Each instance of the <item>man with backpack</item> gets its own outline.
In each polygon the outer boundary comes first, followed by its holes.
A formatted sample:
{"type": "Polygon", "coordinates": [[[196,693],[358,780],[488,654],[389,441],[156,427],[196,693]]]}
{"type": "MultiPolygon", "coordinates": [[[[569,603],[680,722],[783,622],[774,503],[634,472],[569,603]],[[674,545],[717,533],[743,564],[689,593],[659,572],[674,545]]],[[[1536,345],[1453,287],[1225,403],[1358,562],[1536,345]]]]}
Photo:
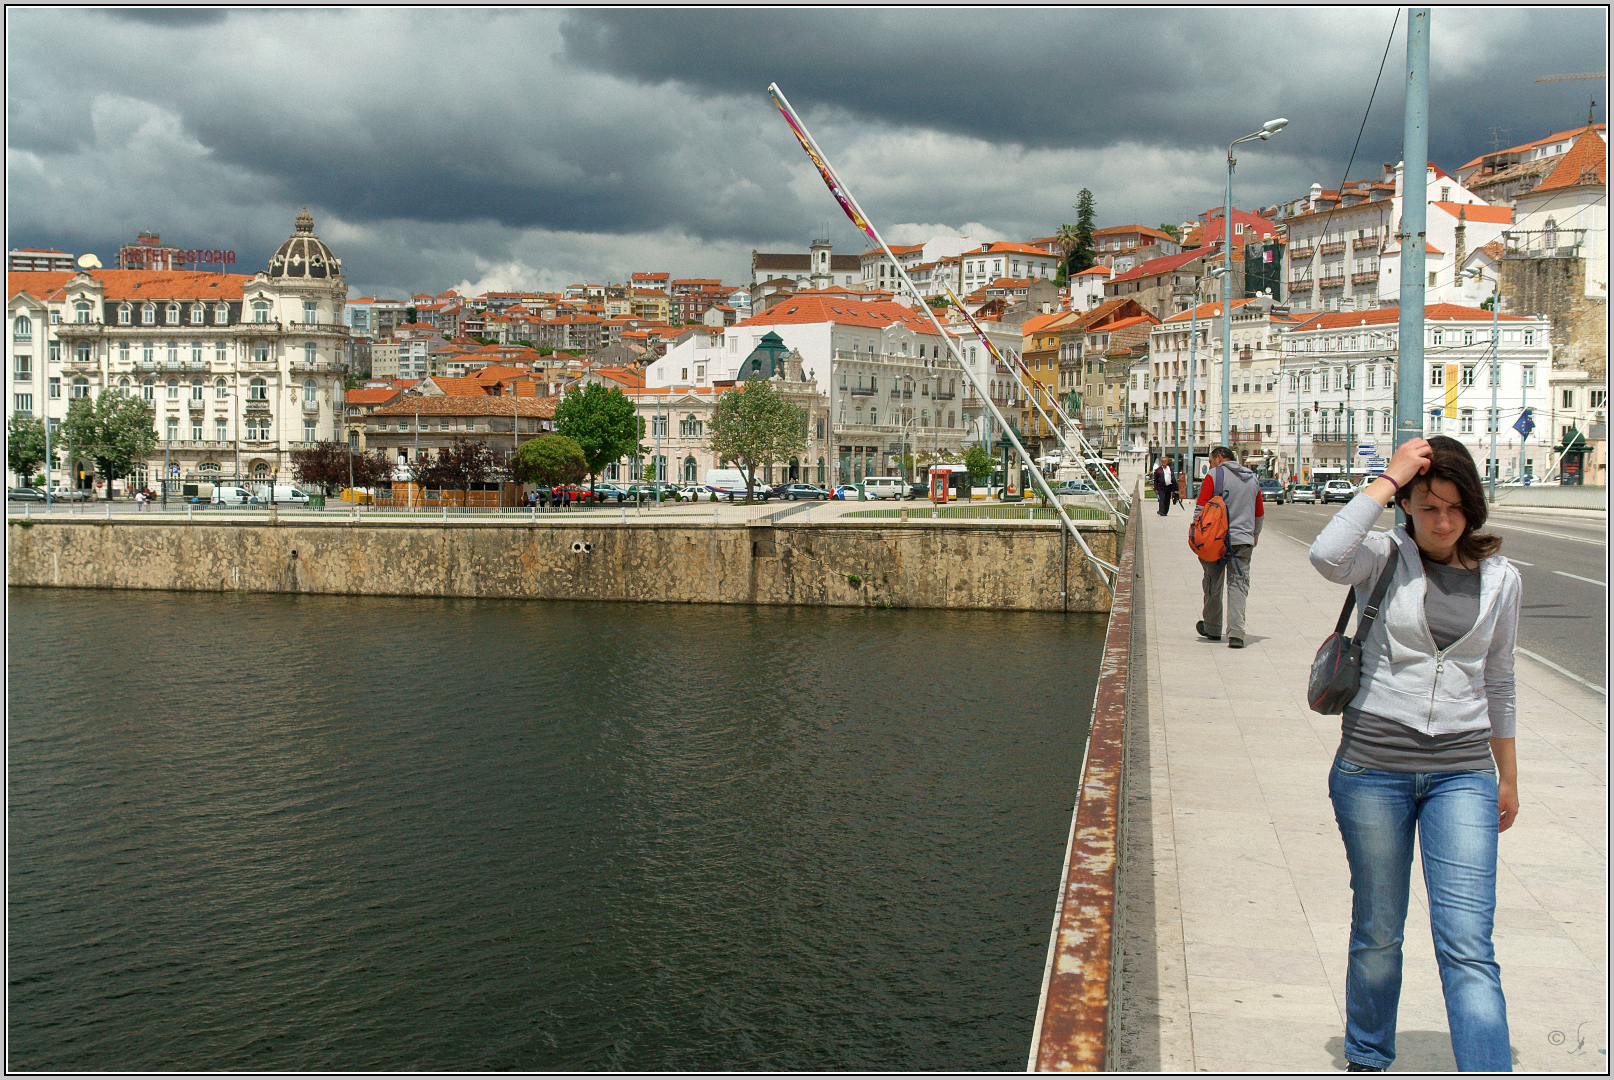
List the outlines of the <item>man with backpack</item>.
{"type": "Polygon", "coordinates": [[[1202,561],[1204,602],[1202,620],[1195,625],[1201,637],[1214,641],[1221,640],[1223,625],[1223,591],[1226,587],[1226,628],[1230,648],[1244,648],[1245,612],[1249,589],[1250,556],[1261,532],[1264,505],[1254,471],[1238,463],[1231,449],[1219,445],[1210,452],[1210,468],[1198,494],[1189,542],[1202,561]]]}

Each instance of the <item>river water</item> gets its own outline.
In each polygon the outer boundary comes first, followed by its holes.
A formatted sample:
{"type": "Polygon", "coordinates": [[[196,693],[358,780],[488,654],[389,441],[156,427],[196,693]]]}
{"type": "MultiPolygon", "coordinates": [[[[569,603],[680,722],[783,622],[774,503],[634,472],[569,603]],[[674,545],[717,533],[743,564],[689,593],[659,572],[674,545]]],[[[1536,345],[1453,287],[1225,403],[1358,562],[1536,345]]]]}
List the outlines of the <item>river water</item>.
{"type": "Polygon", "coordinates": [[[1046,614],[382,599],[9,589],[9,1068],[17,1070],[1023,1070],[1100,655],[1102,618],[1046,614]]]}

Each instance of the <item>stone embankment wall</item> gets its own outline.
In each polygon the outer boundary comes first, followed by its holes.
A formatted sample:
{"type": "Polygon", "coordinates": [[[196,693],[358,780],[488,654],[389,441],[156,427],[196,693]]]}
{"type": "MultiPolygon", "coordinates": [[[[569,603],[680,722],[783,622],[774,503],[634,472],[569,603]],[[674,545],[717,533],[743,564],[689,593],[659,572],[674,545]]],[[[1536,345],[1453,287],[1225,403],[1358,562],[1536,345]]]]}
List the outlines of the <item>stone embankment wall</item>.
{"type": "MultiPolygon", "coordinates": [[[[72,521],[9,522],[8,584],[28,586],[330,594],[1108,612],[1110,596],[1076,544],[1054,523],[861,522],[789,525],[419,522],[182,523],[119,520],[72,521]]],[[[1082,534],[1098,557],[1114,564],[1119,543],[1107,524],[1096,523],[1082,534]]]]}

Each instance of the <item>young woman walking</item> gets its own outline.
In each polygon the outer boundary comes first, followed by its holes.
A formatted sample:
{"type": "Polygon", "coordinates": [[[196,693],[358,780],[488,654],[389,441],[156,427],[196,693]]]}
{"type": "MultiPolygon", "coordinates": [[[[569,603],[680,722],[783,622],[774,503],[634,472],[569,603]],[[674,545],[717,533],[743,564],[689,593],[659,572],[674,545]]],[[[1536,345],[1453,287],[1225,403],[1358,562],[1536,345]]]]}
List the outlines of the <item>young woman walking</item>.
{"type": "Polygon", "coordinates": [[[1363,647],[1360,689],[1343,713],[1341,742],[1330,772],[1329,790],[1350,868],[1353,905],[1347,977],[1345,1054],[1349,1071],[1380,1071],[1393,1062],[1414,835],[1418,840],[1454,1056],[1460,1071],[1512,1071],[1506,1008],[1492,942],[1498,838],[1518,814],[1515,733],[1514,651],[1521,593],[1520,574],[1498,553],[1500,538],[1479,533],[1487,514],[1480,478],[1469,452],[1453,438],[1411,439],[1396,451],[1388,467],[1335,516],[1310,549],[1311,562],[1329,581],[1354,585],[1362,604],[1389,560],[1397,562],[1390,588],[1363,647]],[[1392,501],[1405,512],[1406,523],[1382,534],[1371,528],[1392,501]]]}

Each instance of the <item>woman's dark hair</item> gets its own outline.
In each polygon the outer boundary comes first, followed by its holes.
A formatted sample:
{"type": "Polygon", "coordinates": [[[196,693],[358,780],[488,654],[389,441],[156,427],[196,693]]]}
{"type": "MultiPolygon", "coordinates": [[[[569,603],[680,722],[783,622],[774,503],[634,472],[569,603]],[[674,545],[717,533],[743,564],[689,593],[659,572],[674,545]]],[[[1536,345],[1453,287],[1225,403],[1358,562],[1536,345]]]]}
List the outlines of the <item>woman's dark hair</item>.
{"type": "Polygon", "coordinates": [[[1465,521],[1464,530],[1456,544],[1456,552],[1464,562],[1477,562],[1496,553],[1503,542],[1500,537],[1475,531],[1484,525],[1488,513],[1481,479],[1472,457],[1464,445],[1451,437],[1437,435],[1427,439],[1434,455],[1428,471],[1399,489],[1394,498],[1403,511],[1407,535],[1413,535],[1413,520],[1405,505],[1419,487],[1427,487],[1435,479],[1451,482],[1457,490],[1465,521]]]}

